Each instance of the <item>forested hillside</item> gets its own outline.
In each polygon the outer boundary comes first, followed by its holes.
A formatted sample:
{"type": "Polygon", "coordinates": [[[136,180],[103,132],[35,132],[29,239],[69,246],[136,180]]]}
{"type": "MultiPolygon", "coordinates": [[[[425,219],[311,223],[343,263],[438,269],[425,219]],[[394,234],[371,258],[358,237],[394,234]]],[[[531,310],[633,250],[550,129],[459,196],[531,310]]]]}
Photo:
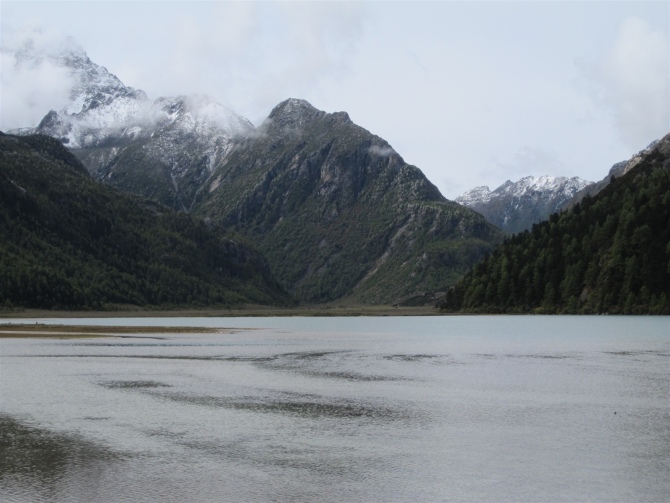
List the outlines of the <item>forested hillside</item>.
{"type": "Polygon", "coordinates": [[[46,136],[17,137],[0,133],[0,307],[67,308],[110,308],[122,305],[157,306],[231,305],[250,302],[257,303],[285,304],[289,299],[273,279],[265,260],[260,254],[238,240],[215,234],[202,223],[185,214],[177,214],[156,203],[121,194],[92,180],[80,162],[56,140],[46,136]]]}
{"type": "Polygon", "coordinates": [[[496,312],[670,314],[670,135],[668,135],[631,171],[611,183],[595,197],[588,197],[569,211],[552,215],[549,220],[536,225],[532,229],[509,239],[489,257],[480,263],[448,292],[441,306],[446,311],[496,312]]]}

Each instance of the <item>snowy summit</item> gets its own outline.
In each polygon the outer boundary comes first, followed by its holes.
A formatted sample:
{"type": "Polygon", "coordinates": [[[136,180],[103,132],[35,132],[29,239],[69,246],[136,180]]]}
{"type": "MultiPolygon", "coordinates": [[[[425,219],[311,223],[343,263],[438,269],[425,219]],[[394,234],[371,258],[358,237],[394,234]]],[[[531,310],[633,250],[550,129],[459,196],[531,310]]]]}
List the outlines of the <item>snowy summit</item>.
{"type": "Polygon", "coordinates": [[[485,186],[476,187],[460,196],[455,201],[479,212],[485,216],[490,222],[506,231],[514,233],[530,228],[532,224],[547,218],[550,214],[558,211],[580,191],[593,183],[577,177],[569,178],[564,177],[544,176],[539,177],[527,176],[515,182],[509,180],[493,191],[485,186]]]}

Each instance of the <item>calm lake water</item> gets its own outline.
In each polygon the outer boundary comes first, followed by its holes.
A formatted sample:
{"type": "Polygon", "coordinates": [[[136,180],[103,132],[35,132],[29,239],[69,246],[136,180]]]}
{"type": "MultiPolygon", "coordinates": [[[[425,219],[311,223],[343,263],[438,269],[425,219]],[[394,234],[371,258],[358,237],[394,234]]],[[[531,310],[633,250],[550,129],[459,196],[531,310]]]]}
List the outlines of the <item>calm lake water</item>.
{"type": "Polygon", "coordinates": [[[240,502],[404,502],[471,501],[484,502],[667,501],[670,490],[670,317],[502,317],[59,319],[39,323],[232,327],[231,334],[188,334],[77,340],[0,339],[0,500],[10,502],[240,502]]]}

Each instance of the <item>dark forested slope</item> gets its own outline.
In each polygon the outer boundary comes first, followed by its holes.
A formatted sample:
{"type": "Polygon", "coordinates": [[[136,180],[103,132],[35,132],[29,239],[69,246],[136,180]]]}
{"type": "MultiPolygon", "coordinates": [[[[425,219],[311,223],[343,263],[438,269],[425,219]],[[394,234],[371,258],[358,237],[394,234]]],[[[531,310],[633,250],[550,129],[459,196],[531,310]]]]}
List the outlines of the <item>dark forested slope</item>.
{"type": "Polygon", "coordinates": [[[92,180],[80,162],[56,140],[46,136],[17,137],[0,133],[0,307],[18,306],[41,308],[103,308],[115,305],[163,306],[188,305],[230,305],[244,302],[265,303],[286,303],[288,298],[275,282],[263,257],[257,252],[236,240],[217,235],[189,216],[175,213],[158,204],[121,194],[92,180]]]}
{"type": "Polygon", "coordinates": [[[662,140],[629,172],[611,183],[595,197],[587,197],[569,211],[552,215],[550,219],[508,240],[489,257],[480,263],[449,291],[441,307],[449,311],[497,312],[598,313],[642,313],[670,314],[670,134],[662,140]]]}

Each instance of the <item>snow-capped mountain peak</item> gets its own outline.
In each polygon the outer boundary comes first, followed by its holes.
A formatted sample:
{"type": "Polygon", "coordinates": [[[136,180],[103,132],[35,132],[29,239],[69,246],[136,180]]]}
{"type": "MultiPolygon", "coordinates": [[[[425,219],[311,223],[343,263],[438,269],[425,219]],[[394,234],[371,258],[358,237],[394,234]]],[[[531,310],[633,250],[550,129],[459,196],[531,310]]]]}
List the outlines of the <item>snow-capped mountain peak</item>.
{"type": "Polygon", "coordinates": [[[539,177],[527,176],[515,182],[508,180],[493,191],[484,186],[477,187],[458,197],[455,201],[482,213],[488,220],[501,228],[510,232],[518,232],[528,228],[534,223],[546,218],[552,213],[557,211],[578,192],[592,183],[577,177],[569,178],[544,175],[539,177]]]}
{"type": "Polygon", "coordinates": [[[479,186],[470,190],[457,198],[455,201],[462,205],[470,207],[471,205],[484,203],[489,201],[491,197],[491,192],[488,186],[479,186]]]}
{"type": "Polygon", "coordinates": [[[152,103],[149,114],[153,121],[158,124],[176,124],[181,130],[198,134],[205,134],[220,130],[228,131],[231,136],[246,135],[255,128],[247,119],[236,114],[227,107],[216,102],[205,95],[193,95],[191,96],[179,96],[159,98],[152,103]]]}
{"type": "Polygon", "coordinates": [[[591,183],[577,177],[569,178],[544,175],[539,177],[530,176],[524,177],[514,183],[509,180],[493,193],[508,194],[517,197],[522,197],[529,193],[534,193],[565,194],[569,194],[582,188],[591,183]]]}
{"type": "MultiPolygon", "coordinates": [[[[125,85],[114,75],[105,68],[92,62],[82,47],[71,38],[47,38],[38,32],[13,46],[3,48],[3,53],[12,53],[17,71],[43,69],[52,69],[61,77],[65,75],[69,89],[67,103],[54,103],[57,110],[45,110],[46,115],[35,130],[58,138],[69,147],[77,148],[85,145],[102,135],[121,129],[151,103],[144,92],[125,85]]],[[[22,130],[21,132],[33,132],[33,130],[22,130]]]]}
{"type": "MultiPolygon", "coordinates": [[[[62,110],[68,114],[79,114],[84,113],[91,109],[104,107],[116,100],[126,98],[131,100],[144,101],[148,99],[144,92],[125,85],[105,68],[92,62],[83,48],[70,37],[66,37],[61,39],[51,40],[47,43],[43,40],[31,38],[26,39],[13,50],[16,67],[37,67],[46,63],[65,71],[71,80],[70,103],[62,110]]],[[[5,50],[12,51],[12,47],[5,50]]]]}
{"type": "MultiPolygon", "coordinates": [[[[17,66],[38,66],[46,62],[64,72],[70,77],[70,100],[65,106],[47,114],[34,131],[44,133],[59,139],[70,148],[84,148],[109,143],[110,138],[151,136],[159,130],[176,129],[184,133],[231,138],[246,134],[254,129],[251,122],[204,95],[165,97],[151,101],[143,91],[127,86],[105,68],[92,62],[82,47],[71,38],[63,38],[46,41],[37,35],[6,51],[12,50],[17,66]]],[[[22,129],[21,133],[34,132],[29,129],[22,129]]]]}
{"type": "Polygon", "coordinates": [[[45,41],[37,38],[10,48],[3,47],[3,54],[12,49],[15,65],[34,66],[46,65],[67,76],[69,99],[64,107],[60,100],[48,109],[37,127],[14,130],[17,134],[44,133],[59,139],[83,161],[93,176],[125,190],[156,198],[168,205],[180,209],[189,208],[197,191],[216,165],[229,154],[237,140],[256,130],[248,120],[204,95],[161,97],[151,101],[143,91],[127,86],[104,67],[92,62],[84,50],[71,39],[45,41]]]}

